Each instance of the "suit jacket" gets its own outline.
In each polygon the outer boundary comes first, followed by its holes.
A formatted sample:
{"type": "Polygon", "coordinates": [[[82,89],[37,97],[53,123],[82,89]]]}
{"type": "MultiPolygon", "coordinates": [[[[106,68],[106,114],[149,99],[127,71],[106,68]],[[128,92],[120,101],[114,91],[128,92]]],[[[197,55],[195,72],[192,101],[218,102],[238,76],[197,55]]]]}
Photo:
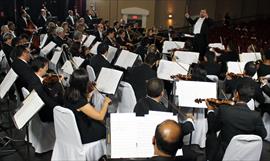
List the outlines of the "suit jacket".
{"type": "Polygon", "coordinates": [[[157,77],[156,73],[150,66],[146,64],[142,64],[142,65],[136,67],[130,68],[129,69],[126,76],[126,81],[131,84],[135,93],[137,101],[141,99],[142,98],[146,97],[147,93],[146,92],[146,81],[152,78],[156,78],[157,77]]]}
{"type": "Polygon", "coordinates": [[[4,43],[3,42],[2,48],[4,52],[8,62],[8,63],[10,67],[12,63],[11,62],[11,56],[10,56],[13,49],[13,46],[9,46],[8,44],[4,43]]]}
{"type": "MultiPolygon", "coordinates": [[[[200,34],[205,35],[209,34],[208,33],[209,27],[210,29],[213,24],[213,20],[210,18],[205,18],[205,19],[202,24],[200,32],[200,34]]],[[[194,20],[190,18],[187,18],[187,21],[193,26],[194,26],[199,18],[197,18],[194,20]]]]}
{"type": "Polygon", "coordinates": [[[89,65],[93,67],[96,77],[98,77],[98,76],[100,72],[102,67],[110,68],[114,68],[113,67],[101,54],[98,54],[94,56],[90,59],[89,64],[89,65]]]}
{"type": "Polygon", "coordinates": [[[42,27],[41,32],[42,33],[44,33],[45,35],[46,31],[46,23],[47,21],[43,18],[44,17],[40,15],[38,18],[37,22],[37,26],[40,27],[42,27]]]}
{"type": "Polygon", "coordinates": [[[87,14],[84,18],[85,19],[85,23],[86,23],[90,30],[93,29],[94,29],[94,23],[93,18],[94,18],[93,16],[91,20],[90,18],[87,14]]]}
{"type": "Polygon", "coordinates": [[[27,28],[27,24],[21,16],[19,16],[17,23],[16,27],[17,25],[17,34],[19,35],[23,33],[25,33],[24,29],[27,28]]]}
{"type": "Polygon", "coordinates": [[[94,34],[96,37],[96,41],[103,42],[103,41],[105,37],[105,36],[102,32],[102,37],[101,39],[100,35],[98,31],[95,31],[94,34]]]}
{"type": "Polygon", "coordinates": [[[240,134],[254,134],[260,136],[264,139],[266,137],[267,133],[261,118],[260,113],[259,113],[255,111],[251,111],[246,104],[237,104],[233,106],[219,106],[215,112],[209,112],[207,116],[208,120],[208,134],[211,133],[215,133],[220,130],[220,133],[217,140],[217,146],[213,149],[212,149],[214,156],[213,155],[213,160],[217,161],[222,160],[224,154],[226,149],[232,138],[233,137],[240,134]]]}
{"type": "Polygon", "coordinates": [[[58,103],[54,101],[52,97],[50,97],[46,91],[47,90],[46,88],[41,82],[38,76],[35,73],[34,77],[31,78],[30,83],[28,87],[29,92],[30,91],[35,90],[38,94],[39,96],[45,104],[45,106],[40,109],[39,114],[41,121],[46,122],[52,122],[53,120],[53,108],[58,105],[59,105],[58,103]]]}
{"type": "Polygon", "coordinates": [[[33,71],[28,63],[26,63],[20,59],[16,58],[13,62],[11,66],[12,68],[18,76],[17,81],[16,79],[15,84],[17,88],[21,100],[24,100],[21,90],[22,86],[23,87],[27,88],[29,84],[30,83],[32,78],[35,76],[34,71],[33,71]]]}
{"type": "Polygon", "coordinates": [[[76,23],[76,18],[77,17],[73,16],[74,25],[72,22],[71,18],[69,16],[66,18],[66,22],[68,22],[70,29],[74,30],[74,27],[76,23]]]}
{"type": "Polygon", "coordinates": [[[221,64],[212,64],[209,63],[201,65],[204,67],[207,72],[207,75],[214,75],[219,76],[221,72],[221,64]]]}

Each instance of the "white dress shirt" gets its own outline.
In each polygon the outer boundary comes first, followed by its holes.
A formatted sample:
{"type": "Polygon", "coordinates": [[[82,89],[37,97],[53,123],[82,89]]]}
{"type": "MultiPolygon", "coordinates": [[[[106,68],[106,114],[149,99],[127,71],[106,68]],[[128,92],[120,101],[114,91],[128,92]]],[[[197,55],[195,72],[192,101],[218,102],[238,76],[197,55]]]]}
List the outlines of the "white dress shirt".
{"type": "Polygon", "coordinates": [[[206,18],[199,18],[195,24],[194,26],[194,30],[193,33],[196,34],[200,34],[201,28],[203,23],[205,19],[206,18]]]}

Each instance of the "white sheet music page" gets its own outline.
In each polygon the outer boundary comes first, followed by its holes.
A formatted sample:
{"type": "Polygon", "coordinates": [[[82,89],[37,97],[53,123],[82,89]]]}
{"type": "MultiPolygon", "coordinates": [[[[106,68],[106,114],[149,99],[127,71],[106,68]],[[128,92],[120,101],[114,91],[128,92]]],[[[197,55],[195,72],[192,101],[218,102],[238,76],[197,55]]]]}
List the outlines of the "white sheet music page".
{"type": "Polygon", "coordinates": [[[95,56],[97,53],[97,49],[98,45],[102,42],[96,42],[92,48],[90,49],[90,53],[94,54],[95,56]]]}
{"type": "Polygon", "coordinates": [[[53,56],[51,60],[51,63],[55,64],[55,66],[58,62],[60,58],[63,51],[60,47],[57,47],[55,52],[54,52],[53,56]]]}
{"type": "Polygon", "coordinates": [[[86,41],[87,35],[84,35],[83,33],[81,43],[84,43],[85,39],[86,41]]]}
{"type": "Polygon", "coordinates": [[[136,151],[137,145],[136,147],[137,134],[136,129],[137,123],[135,113],[114,113],[110,115],[110,119],[111,139],[111,158],[132,158],[136,157],[136,151]]]}
{"type": "MultiPolygon", "coordinates": [[[[227,72],[232,73],[239,74],[243,74],[245,65],[247,62],[227,62],[227,72]]],[[[253,77],[251,78],[256,79],[258,78],[257,73],[257,71],[253,77]]]]}
{"type": "Polygon", "coordinates": [[[113,58],[114,58],[116,53],[118,49],[114,47],[110,46],[109,46],[107,58],[110,63],[112,62],[113,58]]]}
{"type": "Polygon", "coordinates": [[[182,63],[178,63],[170,61],[164,60],[160,60],[160,62],[157,70],[157,74],[158,78],[166,80],[172,81],[171,76],[174,75],[180,74],[185,75],[187,75],[189,68],[190,65],[182,63]]]}
{"type": "Polygon", "coordinates": [[[126,50],[122,50],[122,51],[119,55],[115,64],[114,65],[121,67],[125,69],[129,68],[127,67],[132,67],[136,60],[138,56],[137,54],[130,52],[126,50]]]}
{"type": "Polygon", "coordinates": [[[198,63],[199,57],[199,53],[197,52],[181,51],[176,51],[174,54],[176,58],[176,61],[182,63],[187,64],[198,63]]]}
{"type": "Polygon", "coordinates": [[[206,106],[204,102],[199,104],[195,102],[195,99],[199,98],[203,99],[208,98],[217,98],[217,84],[212,82],[208,82],[190,81],[178,81],[180,82],[176,82],[176,95],[178,96],[179,100],[179,106],[184,107],[204,108],[206,108],[206,106]]]}
{"type": "Polygon", "coordinates": [[[225,48],[223,44],[219,43],[210,43],[208,46],[211,48],[218,48],[224,50],[225,50],[225,48]]]}
{"type": "Polygon", "coordinates": [[[44,104],[44,103],[41,99],[36,92],[36,91],[33,90],[30,94],[23,102],[23,106],[17,111],[13,117],[13,119],[17,129],[19,129],[23,128],[26,123],[39,111],[44,104]]]}
{"type": "Polygon", "coordinates": [[[262,60],[261,53],[257,52],[252,52],[254,53],[243,53],[239,54],[240,63],[241,62],[246,62],[253,61],[262,60]]]}
{"type": "Polygon", "coordinates": [[[100,72],[96,82],[96,87],[100,92],[108,94],[115,94],[115,92],[122,77],[123,73],[124,72],[113,69],[105,68],[103,67],[100,72]]]}
{"type": "Polygon", "coordinates": [[[163,46],[162,54],[163,53],[170,53],[168,50],[176,49],[183,48],[185,44],[185,42],[177,41],[164,41],[163,46]]]}
{"type": "Polygon", "coordinates": [[[0,85],[0,98],[3,99],[6,94],[17,78],[19,76],[14,72],[15,71],[11,68],[3,80],[0,85]]]}
{"type": "Polygon", "coordinates": [[[62,67],[61,69],[64,70],[62,71],[70,75],[72,74],[74,70],[70,61],[66,61],[62,67]]]}
{"type": "Polygon", "coordinates": [[[43,45],[44,47],[46,40],[47,42],[48,34],[45,34],[39,47],[40,49],[43,48],[43,45]]]}
{"type": "Polygon", "coordinates": [[[96,36],[90,35],[89,35],[84,44],[83,45],[83,46],[90,47],[90,46],[93,42],[95,40],[96,36]]]}
{"type": "Polygon", "coordinates": [[[84,61],[86,59],[84,59],[80,57],[73,57],[73,61],[75,64],[76,68],[79,68],[84,61]]]}
{"type": "Polygon", "coordinates": [[[51,41],[51,42],[44,47],[42,48],[40,52],[44,55],[46,56],[54,47],[55,49],[56,44],[55,43],[51,41]]]}

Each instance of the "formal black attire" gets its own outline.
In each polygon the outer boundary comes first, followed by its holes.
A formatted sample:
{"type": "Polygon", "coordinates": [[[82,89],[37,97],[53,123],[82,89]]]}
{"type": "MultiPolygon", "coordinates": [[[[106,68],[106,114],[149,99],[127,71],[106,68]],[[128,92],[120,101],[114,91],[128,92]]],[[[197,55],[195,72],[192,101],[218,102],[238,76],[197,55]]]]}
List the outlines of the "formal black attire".
{"type": "MultiPolygon", "coordinates": [[[[203,57],[206,51],[208,44],[208,33],[209,29],[213,24],[213,20],[210,18],[205,18],[201,26],[200,33],[196,34],[195,33],[193,44],[195,51],[199,52],[200,54],[200,60],[203,60],[203,57]]],[[[194,20],[189,17],[187,20],[193,27],[199,19],[200,18],[198,18],[194,20]]]]}
{"type": "Polygon", "coordinates": [[[261,76],[265,76],[269,74],[270,74],[270,65],[262,64],[260,64],[260,65],[257,72],[259,78],[261,76]]]}
{"type": "Polygon", "coordinates": [[[24,98],[22,94],[21,89],[23,87],[28,88],[29,83],[30,83],[32,78],[35,76],[34,72],[29,64],[25,62],[20,59],[16,58],[13,62],[11,66],[14,71],[18,76],[17,81],[16,79],[15,84],[19,94],[21,100],[24,100],[24,98]]]}
{"type": "Polygon", "coordinates": [[[25,31],[25,30],[28,26],[28,22],[24,20],[20,15],[17,22],[17,26],[16,24],[17,28],[17,32],[19,36],[21,34],[26,32],[25,31]]]}
{"type": "Polygon", "coordinates": [[[75,116],[76,121],[77,125],[81,138],[82,144],[85,144],[100,140],[106,138],[106,128],[104,124],[103,124],[99,121],[94,120],[90,118],[82,112],[81,111],[77,111],[77,109],[81,109],[80,108],[88,103],[86,98],[80,97],[77,101],[65,100],[65,107],[71,109],[75,116]]]}
{"type": "Polygon", "coordinates": [[[144,61],[145,57],[147,54],[148,48],[145,46],[141,45],[139,46],[138,46],[136,50],[134,52],[141,56],[142,60],[144,61]]]}
{"type": "Polygon", "coordinates": [[[103,42],[104,40],[105,35],[102,33],[100,35],[99,31],[95,31],[94,34],[96,37],[96,41],[103,42]],[[101,37],[101,35],[102,35],[102,36],[101,37]]]}
{"type": "Polygon", "coordinates": [[[146,81],[152,79],[152,78],[156,78],[157,76],[156,72],[148,65],[147,64],[143,64],[137,67],[129,68],[126,77],[126,81],[131,84],[135,93],[136,99],[137,101],[141,99],[142,98],[146,97],[147,93],[146,92],[146,81]]]}
{"type": "Polygon", "coordinates": [[[69,15],[66,19],[67,24],[68,23],[71,30],[74,30],[74,27],[76,22],[76,18],[77,17],[73,16],[73,23],[71,18],[69,15]]]}
{"type": "Polygon", "coordinates": [[[103,43],[105,43],[110,46],[117,47],[115,48],[120,48],[120,46],[117,42],[112,40],[112,41],[107,37],[105,37],[103,43]]]}
{"type": "Polygon", "coordinates": [[[38,94],[40,98],[41,98],[45,105],[43,106],[39,112],[39,114],[41,121],[46,122],[52,122],[53,120],[53,108],[58,105],[61,105],[53,99],[53,98],[48,95],[48,90],[42,83],[38,76],[35,73],[34,77],[31,78],[28,88],[29,91],[35,90],[38,94]]]}
{"type": "Polygon", "coordinates": [[[233,93],[236,89],[239,83],[240,85],[241,83],[241,82],[246,80],[252,82],[252,83],[255,88],[255,94],[253,98],[254,99],[258,102],[260,103],[264,103],[265,99],[263,95],[262,90],[260,87],[261,86],[250,77],[245,77],[243,78],[237,78],[230,80],[225,80],[225,91],[226,93],[230,93],[233,94],[233,93]]]}
{"type": "MultiPolygon", "coordinates": [[[[262,103],[259,105],[259,109],[261,109],[262,115],[265,111],[266,112],[270,115],[270,104],[268,103],[262,103]]],[[[270,97],[270,87],[267,85],[265,85],[261,88],[265,94],[269,97],[270,97]]]]}
{"type": "Polygon", "coordinates": [[[88,26],[90,30],[93,30],[94,28],[94,19],[93,21],[94,17],[91,17],[91,19],[88,15],[84,17],[86,25],[88,26]]]}
{"type": "Polygon", "coordinates": [[[97,78],[100,72],[102,67],[111,68],[112,68],[112,65],[100,54],[98,54],[94,56],[90,59],[89,64],[94,70],[96,76],[97,78]]]}
{"type": "Polygon", "coordinates": [[[11,53],[13,49],[13,46],[11,46],[5,43],[3,43],[2,48],[4,52],[8,62],[8,63],[10,67],[12,63],[11,62],[11,53]]]}
{"type": "Polygon", "coordinates": [[[209,112],[207,116],[208,122],[208,137],[210,133],[215,133],[220,130],[220,133],[217,139],[217,142],[215,140],[215,138],[207,138],[207,144],[218,143],[214,146],[207,146],[214,148],[208,151],[213,155],[207,159],[217,161],[221,161],[228,145],[233,137],[237,135],[244,134],[254,134],[259,136],[265,138],[267,133],[261,118],[260,113],[255,111],[251,111],[246,104],[237,103],[236,105],[230,106],[226,105],[218,107],[215,112],[209,112]]]}
{"type": "Polygon", "coordinates": [[[222,68],[221,64],[211,63],[204,63],[206,64],[202,64],[203,68],[207,71],[207,75],[214,75],[219,76],[221,72],[221,66],[222,68]]]}
{"type": "Polygon", "coordinates": [[[62,47],[63,44],[66,44],[66,41],[58,36],[56,36],[53,41],[55,42],[57,46],[62,47]]]}
{"type": "Polygon", "coordinates": [[[41,32],[41,33],[45,34],[46,32],[46,23],[47,21],[41,14],[38,18],[37,22],[37,26],[40,27],[42,27],[41,32]]]}

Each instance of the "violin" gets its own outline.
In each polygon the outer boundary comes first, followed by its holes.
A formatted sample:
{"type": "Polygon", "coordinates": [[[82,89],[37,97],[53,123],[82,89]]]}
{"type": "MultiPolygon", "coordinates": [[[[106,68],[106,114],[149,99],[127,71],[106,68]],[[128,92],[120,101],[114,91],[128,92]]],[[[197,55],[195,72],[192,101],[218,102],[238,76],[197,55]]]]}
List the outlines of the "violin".
{"type": "Polygon", "coordinates": [[[202,101],[207,101],[213,103],[217,105],[231,105],[231,106],[235,104],[235,102],[231,100],[223,99],[221,99],[209,98],[205,99],[198,98],[194,100],[197,104],[198,102],[198,104],[204,102],[202,101]]]}
{"type": "Polygon", "coordinates": [[[192,76],[191,75],[187,75],[178,74],[170,76],[172,78],[170,79],[179,80],[191,80],[192,78],[192,76]]]}
{"type": "Polygon", "coordinates": [[[230,72],[231,73],[227,73],[226,76],[228,76],[232,78],[232,79],[241,78],[245,77],[245,74],[241,73],[237,73],[237,74],[230,72]]]}

